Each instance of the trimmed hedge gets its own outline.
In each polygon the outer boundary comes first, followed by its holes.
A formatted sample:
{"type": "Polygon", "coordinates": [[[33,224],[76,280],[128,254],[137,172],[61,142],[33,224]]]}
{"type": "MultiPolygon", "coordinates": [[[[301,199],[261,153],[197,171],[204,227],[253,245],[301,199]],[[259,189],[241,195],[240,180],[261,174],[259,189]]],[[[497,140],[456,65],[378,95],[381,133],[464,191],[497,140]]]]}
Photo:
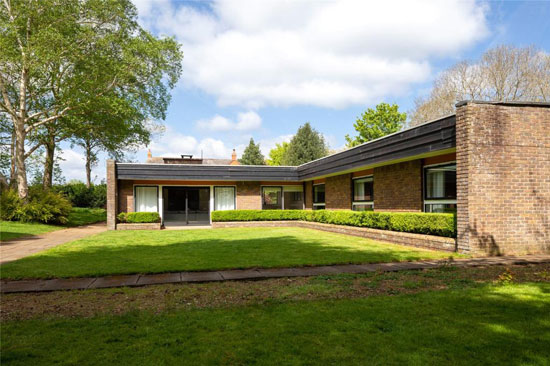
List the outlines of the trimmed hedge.
{"type": "Polygon", "coordinates": [[[117,217],[119,222],[126,223],[155,223],[160,222],[160,218],[159,213],[155,212],[132,212],[128,213],[122,212],[117,217]]]}
{"type": "Polygon", "coordinates": [[[456,215],[448,213],[403,213],[366,211],[362,212],[348,211],[312,210],[232,210],[228,211],[212,211],[212,221],[216,222],[237,221],[274,221],[297,220],[331,224],[353,226],[395,231],[450,237],[456,237],[456,215]]]}

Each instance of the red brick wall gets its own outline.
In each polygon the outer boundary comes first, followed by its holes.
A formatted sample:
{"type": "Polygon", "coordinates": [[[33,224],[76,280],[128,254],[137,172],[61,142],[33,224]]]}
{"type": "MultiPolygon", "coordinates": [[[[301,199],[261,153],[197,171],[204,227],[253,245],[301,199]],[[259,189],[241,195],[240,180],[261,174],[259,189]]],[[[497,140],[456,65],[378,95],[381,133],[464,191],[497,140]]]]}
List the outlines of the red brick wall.
{"type": "Polygon", "coordinates": [[[237,209],[262,209],[261,194],[260,182],[237,182],[237,187],[236,191],[237,199],[237,209]]]}
{"type": "Polygon", "coordinates": [[[307,209],[312,209],[313,207],[312,202],[313,204],[313,190],[312,192],[313,183],[312,181],[308,181],[306,182],[305,183],[304,191],[305,207],[307,209]]]}
{"type": "Polygon", "coordinates": [[[457,136],[457,195],[458,211],[457,215],[458,249],[478,254],[503,254],[550,253],[550,108],[522,106],[509,106],[469,103],[457,108],[456,128],[457,136]]]}
{"type": "Polygon", "coordinates": [[[134,212],[134,197],[133,186],[134,182],[130,181],[120,180],[119,183],[118,206],[118,213],[123,212],[134,212]]]}
{"type": "Polygon", "coordinates": [[[351,174],[343,174],[326,178],[325,187],[325,201],[326,205],[325,208],[329,210],[336,210],[351,209],[351,197],[352,193],[351,188],[351,174]]]}
{"type": "Polygon", "coordinates": [[[116,230],[116,217],[118,210],[118,191],[117,182],[115,161],[110,159],[109,158],[106,162],[107,193],[107,225],[109,230],[116,230]]]}
{"type": "Polygon", "coordinates": [[[379,167],[374,169],[374,209],[377,211],[422,211],[422,160],[415,160],[379,167]]]}

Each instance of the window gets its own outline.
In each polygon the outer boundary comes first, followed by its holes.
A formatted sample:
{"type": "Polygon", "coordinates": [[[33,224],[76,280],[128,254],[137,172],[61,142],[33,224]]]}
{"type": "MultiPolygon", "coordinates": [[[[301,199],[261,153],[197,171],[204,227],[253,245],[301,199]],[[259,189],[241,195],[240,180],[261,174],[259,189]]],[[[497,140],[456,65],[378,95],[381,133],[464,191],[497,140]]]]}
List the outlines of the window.
{"type": "Polygon", "coordinates": [[[158,212],[158,186],[135,186],[135,212],[158,212]]]}
{"type": "Polygon", "coordinates": [[[262,187],[262,209],[282,209],[282,187],[262,187]]]}
{"type": "Polygon", "coordinates": [[[284,209],[304,209],[303,192],[303,185],[297,186],[283,186],[283,203],[284,209]]]}
{"type": "Polygon", "coordinates": [[[456,212],[456,163],[447,164],[425,167],[424,182],[424,212],[456,212]]]}
{"type": "Polygon", "coordinates": [[[352,209],[356,211],[366,211],[374,209],[373,194],[373,176],[372,176],[353,179],[353,194],[352,209]]]}
{"type": "Polygon", "coordinates": [[[214,187],[214,211],[235,210],[235,187],[214,187]]]}
{"type": "Polygon", "coordinates": [[[316,210],[321,209],[325,209],[325,184],[316,184],[318,185],[313,185],[313,209],[316,210]]]}

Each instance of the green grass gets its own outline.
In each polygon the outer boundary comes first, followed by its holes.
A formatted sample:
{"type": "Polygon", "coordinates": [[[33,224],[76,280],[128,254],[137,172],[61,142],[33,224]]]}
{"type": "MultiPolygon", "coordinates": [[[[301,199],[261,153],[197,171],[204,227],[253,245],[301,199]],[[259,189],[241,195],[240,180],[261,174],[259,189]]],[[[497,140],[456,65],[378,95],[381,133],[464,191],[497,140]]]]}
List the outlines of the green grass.
{"type": "Polygon", "coordinates": [[[61,229],[62,227],[58,226],[39,223],[27,223],[11,221],[0,221],[0,239],[1,241],[13,239],[24,236],[37,235],[61,229]]]}
{"type": "Polygon", "coordinates": [[[112,274],[151,273],[261,267],[285,267],[350,263],[364,263],[410,261],[424,259],[446,258],[457,254],[425,250],[391,244],[345,235],[300,228],[231,228],[225,229],[142,231],[110,231],[59,246],[43,252],[3,265],[0,278],[34,278],[96,276],[112,274]]]}
{"type": "Polygon", "coordinates": [[[524,283],[505,285],[488,285],[472,288],[392,296],[376,296],[367,298],[279,303],[211,309],[178,310],[158,313],[136,311],[122,315],[105,315],[88,318],[55,318],[7,321],[2,324],[1,360],[3,364],[24,365],[74,364],[83,365],[108,364],[141,365],[175,364],[182,365],[249,365],[470,365],[547,365],[550,358],[550,283],[524,283]]]}
{"type": "Polygon", "coordinates": [[[25,236],[37,235],[61,229],[68,227],[72,227],[100,222],[106,220],[106,209],[99,209],[81,208],[75,207],[69,215],[67,225],[51,225],[39,223],[29,223],[5,221],[0,221],[0,240],[3,241],[25,236]]]}
{"type": "Polygon", "coordinates": [[[71,227],[91,224],[99,222],[106,221],[106,210],[99,208],[86,208],[74,207],[68,217],[68,222],[65,226],[71,227]]]}

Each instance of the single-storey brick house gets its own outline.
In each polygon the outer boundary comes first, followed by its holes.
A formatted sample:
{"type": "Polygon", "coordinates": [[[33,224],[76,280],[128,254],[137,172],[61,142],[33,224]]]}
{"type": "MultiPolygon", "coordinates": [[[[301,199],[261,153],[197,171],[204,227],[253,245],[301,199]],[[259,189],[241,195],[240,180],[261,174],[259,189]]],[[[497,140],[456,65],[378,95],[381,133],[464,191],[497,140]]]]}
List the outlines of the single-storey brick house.
{"type": "Polygon", "coordinates": [[[459,251],[476,253],[491,252],[496,246],[501,254],[550,252],[550,103],[492,102],[472,102],[457,103],[456,113],[296,167],[258,166],[239,166],[234,153],[232,160],[206,160],[183,156],[179,158],[148,158],[148,163],[118,163],[109,159],[107,163],[108,206],[108,227],[115,230],[117,212],[158,211],[165,225],[175,221],[180,224],[210,223],[210,213],[215,210],[250,209],[309,209],[438,212],[456,211],[457,215],[457,247],[459,251]]]}

